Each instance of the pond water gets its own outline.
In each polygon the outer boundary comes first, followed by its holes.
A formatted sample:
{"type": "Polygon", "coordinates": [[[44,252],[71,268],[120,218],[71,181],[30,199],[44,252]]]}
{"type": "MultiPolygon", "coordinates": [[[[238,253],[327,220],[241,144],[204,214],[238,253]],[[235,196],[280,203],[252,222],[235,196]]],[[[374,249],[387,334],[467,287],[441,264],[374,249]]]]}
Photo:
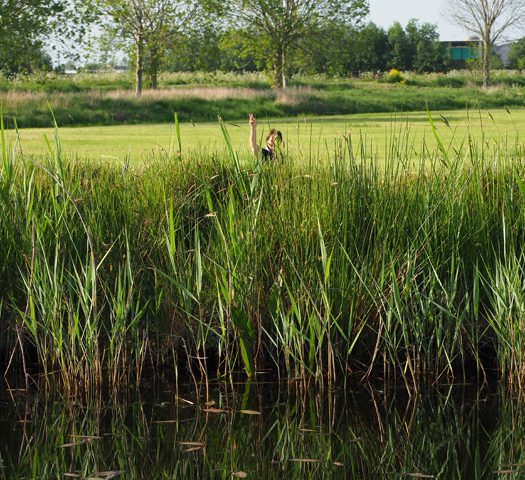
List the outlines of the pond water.
{"type": "Polygon", "coordinates": [[[270,383],[234,384],[234,388],[214,385],[152,391],[114,401],[79,402],[56,400],[49,396],[4,390],[0,399],[0,479],[44,478],[195,479],[217,478],[300,479],[328,478],[355,479],[411,478],[472,479],[497,478],[525,478],[525,404],[502,387],[489,389],[466,385],[430,387],[423,393],[410,396],[404,389],[351,386],[331,392],[270,383]]]}

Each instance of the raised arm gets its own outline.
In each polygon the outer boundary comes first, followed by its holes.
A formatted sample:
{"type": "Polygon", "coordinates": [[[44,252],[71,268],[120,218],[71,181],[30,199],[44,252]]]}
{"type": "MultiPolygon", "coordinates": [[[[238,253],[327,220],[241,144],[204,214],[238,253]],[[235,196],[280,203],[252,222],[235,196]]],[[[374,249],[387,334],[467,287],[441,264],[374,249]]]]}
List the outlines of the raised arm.
{"type": "Polygon", "coordinates": [[[250,134],[249,138],[250,146],[255,156],[257,156],[259,152],[259,147],[256,142],[256,119],[252,112],[249,115],[250,134]]]}

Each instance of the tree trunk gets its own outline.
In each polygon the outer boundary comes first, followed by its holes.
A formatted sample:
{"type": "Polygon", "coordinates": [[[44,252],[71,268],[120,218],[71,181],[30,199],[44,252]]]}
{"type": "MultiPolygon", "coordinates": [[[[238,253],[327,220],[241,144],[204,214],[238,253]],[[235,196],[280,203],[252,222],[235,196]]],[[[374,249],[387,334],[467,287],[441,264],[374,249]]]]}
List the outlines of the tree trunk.
{"type": "Polygon", "coordinates": [[[482,45],[483,51],[482,65],[483,75],[483,87],[485,88],[488,86],[490,78],[490,41],[487,39],[483,39],[483,47],[482,45]]]}
{"type": "Polygon", "coordinates": [[[150,80],[151,83],[150,86],[151,89],[156,90],[158,87],[158,73],[156,69],[151,75],[150,80]]]}
{"type": "Polygon", "coordinates": [[[143,85],[143,51],[144,47],[142,38],[139,38],[136,44],[136,96],[139,97],[142,95],[143,85]]]}
{"type": "Polygon", "coordinates": [[[158,76],[160,68],[161,62],[161,54],[160,50],[155,43],[150,47],[149,65],[150,77],[150,89],[155,90],[158,88],[158,76]]]}
{"type": "Polygon", "coordinates": [[[286,48],[283,48],[282,54],[281,56],[282,84],[282,88],[286,88],[287,86],[287,82],[286,63],[286,48]]]}
{"type": "Polygon", "coordinates": [[[278,49],[275,54],[274,59],[274,85],[277,89],[282,87],[283,76],[282,71],[282,53],[280,49],[278,49]]]}

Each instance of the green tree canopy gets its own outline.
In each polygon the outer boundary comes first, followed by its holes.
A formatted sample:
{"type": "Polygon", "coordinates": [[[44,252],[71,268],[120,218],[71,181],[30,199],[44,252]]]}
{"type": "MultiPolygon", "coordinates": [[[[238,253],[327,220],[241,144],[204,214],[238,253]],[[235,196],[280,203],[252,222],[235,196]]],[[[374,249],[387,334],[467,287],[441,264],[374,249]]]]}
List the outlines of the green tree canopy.
{"type": "Polygon", "coordinates": [[[408,52],[411,58],[409,58],[409,69],[419,72],[430,72],[443,71],[446,67],[447,59],[446,46],[439,41],[439,36],[436,25],[425,23],[420,24],[417,20],[411,19],[408,23],[406,29],[408,44],[409,45],[408,52]]]}
{"type": "Polygon", "coordinates": [[[395,22],[388,30],[388,41],[390,48],[390,55],[389,68],[394,68],[400,70],[410,70],[410,60],[413,54],[411,51],[411,46],[409,42],[405,31],[399,22],[395,22]]]}
{"type": "Polygon", "coordinates": [[[157,75],[164,63],[168,47],[173,45],[174,38],[191,25],[198,10],[204,3],[200,0],[93,0],[97,6],[102,23],[106,30],[118,37],[132,47],[134,51],[136,84],[136,94],[141,95],[143,88],[143,75],[145,71],[151,75],[153,88],[155,88],[157,75]]]}
{"type": "Polygon", "coordinates": [[[45,52],[45,48],[49,49],[56,48],[57,44],[56,38],[67,38],[74,41],[79,39],[85,32],[84,25],[93,18],[89,10],[83,2],[75,0],[0,0],[0,71],[5,75],[10,76],[19,73],[28,73],[36,69],[50,66],[50,58],[45,52]]]}
{"type": "Polygon", "coordinates": [[[300,40],[316,31],[326,22],[334,21],[345,22],[348,26],[358,23],[368,14],[369,8],[368,0],[225,0],[221,9],[239,26],[243,28],[252,35],[262,37],[262,43],[265,47],[270,46],[270,62],[274,72],[274,84],[279,87],[285,87],[287,82],[287,74],[288,56],[291,48],[296,47],[300,40]]]}
{"type": "Polygon", "coordinates": [[[525,38],[522,38],[514,42],[509,53],[508,62],[509,60],[509,67],[521,70],[525,69],[525,38]]]}
{"type": "Polygon", "coordinates": [[[143,75],[145,71],[151,75],[151,87],[156,88],[158,71],[164,67],[168,51],[174,51],[178,49],[174,43],[177,39],[185,40],[184,33],[190,31],[195,23],[195,19],[202,15],[201,9],[208,0],[91,0],[95,3],[104,27],[107,31],[116,36],[134,50],[132,56],[135,61],[136,94],[141,95],[143,87],[143,75]]]}
{"type": "Polygon", "coordinates": [[[353,50],[351,69],[352,73],[367,72],[371,72],[384,71],[390,55],[390,47],[386,31],[372,23],[369,23],[363,28],[355,32],[352,44],[352,52],[353,50]]]}

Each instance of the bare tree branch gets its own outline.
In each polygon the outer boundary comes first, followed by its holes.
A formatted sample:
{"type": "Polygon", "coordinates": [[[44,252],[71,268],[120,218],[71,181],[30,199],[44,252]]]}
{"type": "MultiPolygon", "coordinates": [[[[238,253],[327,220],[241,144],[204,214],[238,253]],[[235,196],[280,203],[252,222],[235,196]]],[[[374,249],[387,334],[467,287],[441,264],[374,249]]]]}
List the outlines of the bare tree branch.
{"type": "Polygon", "coordinates": [[[482,61],[483,69],[484,85],[488,85],[490,74],[490,68],[489,61],[491,49],[497,41],[503,38],[505,34],[525,25],[525,0],[447,0],[447,10],[445,14],[454,24],[479,37],[482,43],[483,49],[482,61]]]}

